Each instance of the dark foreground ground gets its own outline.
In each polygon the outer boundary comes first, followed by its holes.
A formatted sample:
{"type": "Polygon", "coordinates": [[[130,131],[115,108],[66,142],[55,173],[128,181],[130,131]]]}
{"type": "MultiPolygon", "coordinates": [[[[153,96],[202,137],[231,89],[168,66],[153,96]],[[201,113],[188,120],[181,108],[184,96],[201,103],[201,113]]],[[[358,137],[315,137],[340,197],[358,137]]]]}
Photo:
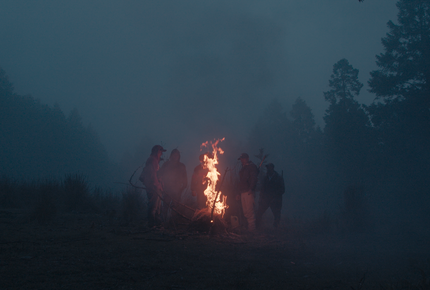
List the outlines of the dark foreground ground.
{"type": "Polygon", "coordinates": [[[0,289],[356,289],[430,289],[430,242],[429,238],[412,237],[402,234],[395,235],[361,234],[318,234],[301,231],[290,224],[275,230],[268,225],[255,235],[225,233],[212,236],[189,230],[184,226],[176,229],[148,229],[142,221],[125,226],[103,215],[71,214],[58,216],[54,222],[43,224],[32,221],[20,210],[0,210],[0,289]]]}

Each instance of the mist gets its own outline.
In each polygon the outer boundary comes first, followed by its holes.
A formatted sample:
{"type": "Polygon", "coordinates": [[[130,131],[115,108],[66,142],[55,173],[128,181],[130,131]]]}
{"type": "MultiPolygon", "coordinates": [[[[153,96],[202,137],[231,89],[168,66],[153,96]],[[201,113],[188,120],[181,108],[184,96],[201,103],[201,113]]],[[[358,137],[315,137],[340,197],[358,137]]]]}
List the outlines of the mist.
{"type": "MultiPolygon", "coordinates": [[[[50,0],[33,3],[4,1],[1,14],[2,28],[0,34],[3,40],[0,59],[2,67],[8,74],[18,94],[28,94],[50,105],[58,103],[67,115],[73,108],[77,108],[85,124],[90,124],[98,133],[113,160],[119,161],[125,151],[133,151],[145,135],[172,147],[197,146],[208,139],[227,137],[245,140],[254,122],[262,113],[262,109],[275,97],[289,107],[298,96],[304,98],[313,110],[319,124],[323,126],[322,117],[327,105],[322,97],[333,63],[344,56],[360,69],[363,80],[367,79],[368,72],[375,67],[374,55],[381,51],[380,39],[386,32],[386,21],[395,18],[396,9],[393,1],[358,3],[351,1],[335,1],[328,4],[317,1],[267,1],[264,5],[256,1],[159,1],[155,3],[129,2],[125,3],[80,1],[60,4],[50,0]]],[[[373,97],[364,93],[361,97],[368,104],[373,97]]]]}
{"type": "MultiPolygon", "coordinates": [[[[411,255],[418,260],[428,256],[429,222],[430,123],[427,80],[426,57],[417,61],[414,67],[386,66],[390,43],[399,10],[394,0],[271,1],[240,0],[200,1],[84,1],[62,2],[45,0],[36,2],[0,0],[0,113],[1,177],[23,181],[63,178],[69,180],[74,173],[87,176],[91,188],[104,187],[124,195],[128,189],[127,180],[139,184],[138,175],[154,145],[159,144],[167,150],[162,157],[166,161],[173,149],[178,149],[190,180],[200,154],[208,149],[201,146],[203,142],[226,138],[219,146],[226,152],[219,158],[219,172],[229,169],[225,194],[233,204],[240,166],[239,155],[245,151],[259,168],[260,180],[266,174],[265,165],[270,162],[285,180],[286,190],[283,200],[282,222],[285,226],[282,238],[313,239],[308,242],[312,250],[336,254],[335,244],[348,262],[358,259],[364,264],[366,259],[376,260],[375,253],[386,248],[383,267],[395,256],[404,261],[411,255]],[[382,75],[394,67],[400,67],[409,73],[420,72],[412,81],[391,86],[382,75]],[[349,77],[347,85],[336,87],[340,75],[349,77]],[[350,258],[355,246],[361,257],[350,258]],[[336,237],[336,243],[330,244],[331,237],[336,237]]],[[[0,199],[0,204],[19,205],[18,197],[0,199]]],[[[195,202],[188,187],[182,197],[184,202],[195,202]]],[[[269,211],[264,215],[265,227],[270,228],[273,217],[269,211]]],[[[103,210],[112,210],[104,204],[103,210]]]]}

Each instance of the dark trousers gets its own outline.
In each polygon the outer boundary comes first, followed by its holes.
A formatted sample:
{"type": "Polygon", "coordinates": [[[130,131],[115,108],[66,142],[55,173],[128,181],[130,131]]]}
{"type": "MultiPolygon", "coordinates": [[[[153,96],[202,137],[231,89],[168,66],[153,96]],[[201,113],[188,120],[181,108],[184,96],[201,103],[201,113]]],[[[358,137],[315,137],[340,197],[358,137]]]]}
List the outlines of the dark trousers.
{"type": "MultiPolygon", "coordinates": [[[[169,192],[165,191],[163,196],[164,202],[163,200],[162,213],[162,217],[163,215],[164,222],[168,222],[168,212],[171,206],[173,207],[177,206],[175,204],[175,202],[180,202],[181,196],[181,192],[169,192]]],[[[173,212],[171,212],[171,216],[173,217],[174,216],[173,212]]]]}
{"type": "Polygon", "coordinates": [[[161,193],[155,189],[153,190],[147,190],[148,206],[148,224],[150,227],[161,224],[161,215],[160,217],[161,211],[161,202],[160,195],[161,193]]]}
{"type": "Polygon", "coordinates": [[[270,207],[271,210],[274,216],[274,225],[276,228],[279,224],[281,216],[282,200],[282,195],[278,195],[280,196],[264,196],[260,197],[258,210],[257,211],[256,216],[256,220],[257,226],[259,226],[261,222],[263,214],[264,214],[269,207],[270,207]]]}

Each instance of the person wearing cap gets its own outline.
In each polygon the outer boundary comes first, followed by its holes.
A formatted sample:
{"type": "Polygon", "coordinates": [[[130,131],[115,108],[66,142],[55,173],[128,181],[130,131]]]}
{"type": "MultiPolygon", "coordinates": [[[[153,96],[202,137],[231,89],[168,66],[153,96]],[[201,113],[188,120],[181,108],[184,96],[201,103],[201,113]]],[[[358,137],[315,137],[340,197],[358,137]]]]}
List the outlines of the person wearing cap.
{"type": "Polygon", "coordinates": [[[257,226],[261,225],[262,216],[270,206],[272,212],[274,216],[274,227],[278,226],[280,221],[282,204],[282,196],[285,191],[285,187],[283,177],[278,174],[274,169],[274,163],[270,163],[266,165],[267,173],[263,181],[262,188],[260,192],[259,206],[257,211],[256,218],[257,226]]]}
{"type": "Polygon", "coordinates": [[[258,178],[258,168],[253,162],[249,160],[249,155],[246,153],[242,153],[238,159],[241,161],[242,167],[239,173],[239,180],[238,189],[239,195],[236,196],[236,199],[241,201],[243,213],[247,221],[248,225],[248,230],[253,232],[256,228],[256,222],[254,209],[255,197],[255,189],[257,184],[258,178]]]}
{"type": "Polygon", "coordinates": [[[187,186],[187,176],[186,167],[180,160],[180,153],[178,149],[173,149],[168,160],[163,164],[158,173],[160,179],[163,187],[163,205],[162,209],[164,222],[167,222],[168,214],[168,210],[170,206],[171,202],[180,202],[181,200],[182,193],[187,186]]]}
{"type": "Polygon", "coordinates": [[[204,158],[206,154],[201,154],[199,157],[200,164],[194,168],[193,174],[191,180],[191,188],[192,196],[195,196],[197,199],[197,209],[201,209],[206,207],[207,198],[204,193],[207,187],[207,176],[208,170],[204,165],[204,158]]]}
{"type": "Polygon", "coordinates": [[[161,196],[163,188],[158,177],[159,163],[161,159],[162,154],[166,151],[161,145],[156,145],[152,148],[150,157],[147,160],[144,167],[139,179],[142,182],[146,189],[148,202],[148,224],[150,227],[158,225],[161,223],[160,215],[161,211],[161,196]]]}

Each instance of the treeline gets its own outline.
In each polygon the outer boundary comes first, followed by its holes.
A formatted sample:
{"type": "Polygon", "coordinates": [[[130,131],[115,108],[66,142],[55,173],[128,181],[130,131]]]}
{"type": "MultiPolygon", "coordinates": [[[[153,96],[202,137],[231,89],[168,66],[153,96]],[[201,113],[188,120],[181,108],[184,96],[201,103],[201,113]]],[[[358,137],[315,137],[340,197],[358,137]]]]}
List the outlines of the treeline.
{"type": "Polygon", "coordinates": [[[30,96],[23,96],[17,95],[4,70],[0,69],[0,176],[28,181],[40,178],[62,178],[67,174],[81,174],[87,177],[89,182],[96,184],[102,184],[110,179],[111,169],[107,153],[96,133],[90,126],[86,127],[82,124],[81,118],[75,108],[67,118],[57,104],[51,107],[42,103],[30,96]]]}
{"type": "Polygon", "coordinates": [[[393,198],[414,200],[418,203],[429,197],[430,177],[430,16],[430,0],[402,0],[397,3],[398,10],[398,25],[388,21],[389,33],[381,40],[385,51],[376,57],[378,69],[372,72],[368,82],[371,92],[375,94],[375,101],[370,105],[359,104],[356,98],[364,85],[358,81],[358,71],[344,58],[333,65],[333,73],[329,80],[330,90],[322,94],[329,105],[324,116],[325,126],[323,130],[316,126],[312,112],[304,100],[298,98],[290,111],[285,110],[278,101],[272,101],[250,135],[249,143],[255,151],[263,147],[279,170],[284,169],[285,178],[293,197],[300,199],[310,198],[315,206],[338,199],[352,186],[370,195],[389,196],[393,198]]]}

